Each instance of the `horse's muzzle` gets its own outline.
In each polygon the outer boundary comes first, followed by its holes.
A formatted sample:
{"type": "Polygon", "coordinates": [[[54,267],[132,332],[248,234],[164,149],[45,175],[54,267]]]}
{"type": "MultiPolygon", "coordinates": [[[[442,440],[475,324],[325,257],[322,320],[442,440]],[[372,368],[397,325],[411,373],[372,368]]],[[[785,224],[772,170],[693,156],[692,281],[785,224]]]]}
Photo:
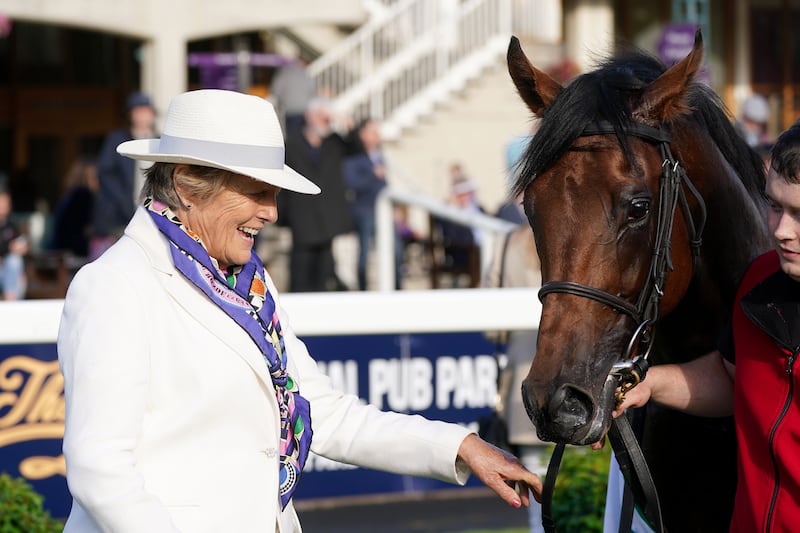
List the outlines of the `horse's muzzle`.
{"type": "Polygon", "coordinates": [[[610,403],[605,401],[606,396],[612,397],[613,385],[609,379],[603,389],[601,404],[596,403],[591,394],[582,388],[572,384],[561,384],[550,396],[542,409],[538,408],[523,385],[523,402],[529,416],[536,428],[540,439],[553,442],[560,442],[577,445],[591,444],[601,439],[605,434],[610,423],[610,403]]]}
{"type": "Polygon", "coordinates": [[[592,416],[593,408],[593,402],[590,396],[580,388],[569,384],[564,384],[559,387],[551,397],[548,407],[549,415],[552,424],[566,433],[572,432],[586,425],[592,416]]]}

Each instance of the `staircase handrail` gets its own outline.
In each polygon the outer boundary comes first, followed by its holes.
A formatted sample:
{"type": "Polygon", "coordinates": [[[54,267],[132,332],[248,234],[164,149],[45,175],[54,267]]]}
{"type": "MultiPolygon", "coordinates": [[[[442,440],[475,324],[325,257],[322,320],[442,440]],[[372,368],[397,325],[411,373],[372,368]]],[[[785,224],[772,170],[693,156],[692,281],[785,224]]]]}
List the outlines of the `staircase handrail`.
{"type": "Polygon", "coordinates": [[[332,48],[327,51],[308,65],[308,71],[314,77],[331,64],[337,61],[353,49],[358,47],[362,42],[387,25],[394,19],[399,16],[398,14],[408,9],[409,5],[417,2],[420,0],[401,0],[386,7],[380,12],[370,17],[367,22],[345,37],[332,48]]]}
{"type": "Polygon", "coordinates": [[[452,66],[489,47],[496,53],[498,39],[507,40],[511,33],[513,20],[511,0],[449,0],[438,2],[427,0],[399,0],[308,66],[309,73],[316,79],[319,90],[332,98],[339,110],[349,113],[357,120],[369,116],[387,121],[395,110],[408,103],[411,98],[444,77],[452,66]]]}
{"type": "Polygon", "coordinates": [[[520,226],[490,215],[468,211],[421,192],[404,190],[388,185],[380,193],[376,202],[376,241],[377,277],[378,290],[389,291],[395,289],[394,249],[395,231],[393,211],[393,204],[398,203],[422,209],[436,217],[474,228],[486,230],[479,244],[481,272],[482,277],[488,268],[497,236],[509,233],[520,226]]]}
{"type": "MultiPolygon", "coordinates": [[[[387,29],[391,25],[396,23],[397,19],[405,15],[418,4],[422,4],[425,0],[401,0],[386,8],[382,13],[377,14],[331,49],[327,51],[317,59],[308,65],[308,73],[318,81],[318,87],[321,91],[327,89],[319,80],[324,79],[327,71],[337,64],[356,52],[359,61],[358,70],[368,75],[372,74],[374,63],[374,57],[364,57],[368,54],[364,50],[375,36],[380,32],[387,29]]],[[[332,97],[336,97],[342,91],[337,91],[332,97]]],[[[428,5],[436,4],[428,0],[428,5]]]]}

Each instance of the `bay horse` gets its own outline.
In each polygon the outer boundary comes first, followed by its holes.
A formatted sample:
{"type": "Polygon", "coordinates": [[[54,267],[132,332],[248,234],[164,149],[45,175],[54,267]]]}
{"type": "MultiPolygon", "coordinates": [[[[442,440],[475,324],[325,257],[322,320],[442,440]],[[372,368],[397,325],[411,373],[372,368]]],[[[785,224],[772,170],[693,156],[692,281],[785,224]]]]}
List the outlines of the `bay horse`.
{"type": "MultiPolygon", "coordinates": [[[[764,162],[737,134],[718,95],[695,79],[703,58],[702,36],[698,30],[691,53],[670,68],[643,51],[625,51],[563,86],[530,63],[516,38],[512,37],[507,56],[509,73],[522,99],[540,123],[523,157],[512,195],[523,194],[524,209],[534,235],[541,262],[543,304],[536,354],[522,388],[524,404],[541,440],[581,445],[600,441],[609,429],[617,388],[631,375],[624,372],[649,353],[650,364],[687,361],[714,350],[730,316],[738,281],[750,261],[770,247],[764,215],[764,162]]],[[[728,531],[736,480],[735,445],[732,418],[699,418],[650,404],[640,440],[659,494],[665,527],[674,533],[728,531]]]]}

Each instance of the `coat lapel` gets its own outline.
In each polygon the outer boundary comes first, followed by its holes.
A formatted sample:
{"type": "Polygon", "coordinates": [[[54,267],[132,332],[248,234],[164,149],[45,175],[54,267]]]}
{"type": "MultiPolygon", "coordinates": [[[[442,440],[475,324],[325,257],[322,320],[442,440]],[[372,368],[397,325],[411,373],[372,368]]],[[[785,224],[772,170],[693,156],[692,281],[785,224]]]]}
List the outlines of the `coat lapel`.
{"type": "Polygon", "coordinates": [[[247,363],[260,379],[272,390],[273,386],[266,362],[260,351],[247,332],[179,272],[173,265],[168,242],[161,234],[146,211],[140,206],[126,230],[125,234],[135,240],[146,252],[154,269],[164,273],[164,289],[186,313],[191,316],[222,342],[228,346],[247,363]]]}

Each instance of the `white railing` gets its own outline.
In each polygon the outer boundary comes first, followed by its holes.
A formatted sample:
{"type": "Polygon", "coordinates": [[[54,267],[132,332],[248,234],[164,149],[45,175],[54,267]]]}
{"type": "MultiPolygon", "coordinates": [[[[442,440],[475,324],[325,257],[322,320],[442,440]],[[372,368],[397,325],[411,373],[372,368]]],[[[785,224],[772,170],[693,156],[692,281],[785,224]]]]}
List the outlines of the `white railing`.
{"type": "Polygon", "coordinates": [[[479,245],[481,273],[482,277],[489,265],[497,236],[505,235],[519,226],[502,219],[480,213],[470,212],[422,193],[405,191],[387,185],[378,197],[376,204],[376,231],[377,287],[379,291],[391,291],[395,289],[394,243],[395,237],[395,222],[393,212],[393,204],[398,203],[412,207],[420,208],[437,217],[468,226],[485,230],[479,245]]]}
{"type": "MultiPolygon", "coordinates": [[[[452,91],[462,86],[466,81],[497,60],[505,49],[514,26],[513,7],[529,8],[533,0],[520,1],[504,0],[398,0],[376,15],[365,25],[309,66],[309,72],[316,80],[319,91],[333,98],[337,108],[358,120],[367,116],[380,119],[384,122],[387,137],[392,137],[452,91]]],[[[527,31],[530,23],[519,29],[527,31]]],[[[531,18],[521,17],[520,23],[531,18]]]]}
{"type": "MultiPolygon", "coordinates": [[[[355,335],[408,333],[490,331],[495,330],[528,330],[538,328],[541,311],[541,305],[537,297],[538,287],[528,288],[473,289],[449,289],[384,292],[370,291],[358,291],[326,293],[289,293],[281,295],[281,303],[291,318],[294,333],[302,336],[355,335]],[[489,314],[474,313],[476,308],[493,310],[489,314]],[[392,313],[381,312],[392,308],[392,313]]],[[[0,332],[0,345],[45,344],[55,343],[64,300],[28,300],[15,302],[0,302],[0,320],[5,326],[0,332]]]]}

